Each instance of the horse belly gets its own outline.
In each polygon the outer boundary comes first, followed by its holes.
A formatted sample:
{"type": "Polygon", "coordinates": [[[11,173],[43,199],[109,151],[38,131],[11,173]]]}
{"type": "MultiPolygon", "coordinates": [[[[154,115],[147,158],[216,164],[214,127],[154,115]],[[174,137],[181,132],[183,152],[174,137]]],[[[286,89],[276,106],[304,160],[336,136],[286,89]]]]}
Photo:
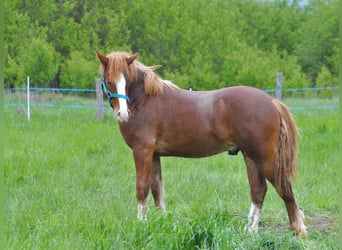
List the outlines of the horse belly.
{"type": "Polygon", "coordinates": [[[175,138],[177,141],[174,140],[170,141],[158,141],[155,152],[162,156],[174,156],[194,158],[198,158],[205,157],[213,155],[227,151],[231,149],[235,149],[236,145],[231,142],[221,141],[214,138],[202,137],[186,137],[189,139],[184,139],[178,138],[178,140],[175,138]]]}
{"type": "Polygon", "coordinates": [[[170,112],[163,122],[163,125],[156,143],[156,152],[161,155],[168,156],[190,157],[194,158],[210,156],[233,149],[236,149],[236,145],[232,142],[231,135],[231,124],[229,120],[223,119],[225,111],[225,107],[219,107],[212,96],[206,96],[206,98],[202,98],[197,102],[188,103],[180,106],[188,108],[180,110],[175,110],[171,115],[170,112]]]}

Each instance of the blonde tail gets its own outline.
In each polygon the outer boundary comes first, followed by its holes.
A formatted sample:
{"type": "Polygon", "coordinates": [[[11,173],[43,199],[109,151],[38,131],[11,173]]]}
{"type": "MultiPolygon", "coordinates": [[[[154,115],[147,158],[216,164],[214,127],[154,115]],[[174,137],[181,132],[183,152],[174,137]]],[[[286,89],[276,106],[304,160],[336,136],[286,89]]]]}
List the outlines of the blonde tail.
{"type": "Polygon", "coordinates": [[[294,176],[296,172],[297,168],[295,160],[296,160],[297,149],[298,149],[296,140],[297,134],[297,129],[293,118],[286,105],[275,99],[272,100],[278,110],[280,115],[280,131],[278,145],[278,149],[276,153],[275,162],[275,187],[280,196],[286,196],[292,194],[292,190],[290,180],[290,178],[294,176]]]}

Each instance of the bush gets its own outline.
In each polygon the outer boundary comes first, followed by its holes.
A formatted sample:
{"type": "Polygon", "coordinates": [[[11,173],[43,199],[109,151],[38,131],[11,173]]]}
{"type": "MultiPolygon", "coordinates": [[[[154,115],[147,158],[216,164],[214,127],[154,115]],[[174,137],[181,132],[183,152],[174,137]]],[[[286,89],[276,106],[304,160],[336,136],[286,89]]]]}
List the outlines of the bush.
{"type": "MultiPolygon", "coordinates": [[[[337,78],[332,76],[328,68],[324,66],[321,69],[316,81],[316,86],[318,87],[322,87],[337,86],[338,84],[338,80],[337,78]]],[[[319,90],[319,95],[322,97],[333,97],[334,93],[332,90],[321,90],[320,92],[319,90]]]]}
{"type": "Polygon", "coordinates": [[[86,60],[82,53],[78,51],[71,51],[71,58],[64,63],[61,67],[61,73],[60,78],[62,87],[77,88],[94,88],[95,84],[95,79],[97,76],[98,71],[96,70],[99,66],[98,62],[97,62],[94,53],[94,60],[86,60]]]}
{"type": "Polygon", "coordinates": [[[56,53],[53,46],[45,41],[39,38],[33,38],[31,42],[25,44],[20,48],[21,52],[19,54],[17,69],[19,83],[16,84],[21,86],[20,82],[25,82],[26,77],[30,75],[32,86],[48,87],[50,82],[54,79],[58,69],[56,57],[56,53]]]}

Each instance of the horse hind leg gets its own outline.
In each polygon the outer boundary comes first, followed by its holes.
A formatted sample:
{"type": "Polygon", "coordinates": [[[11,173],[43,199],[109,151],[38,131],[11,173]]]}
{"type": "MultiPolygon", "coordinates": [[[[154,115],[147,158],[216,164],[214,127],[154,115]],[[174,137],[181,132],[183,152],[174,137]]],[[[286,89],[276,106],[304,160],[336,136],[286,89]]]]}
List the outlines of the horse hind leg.
{"type": "Polygon", "coordinates": [[[278,190],[278,193],[281,197],[285,203],[290,223],[290,227],[295,233],[300,235],[304,237],[306,237],[307,233],[306,227],[304,224],[304,214],[300,208],[298,206],[295,200],[290,181],[288,179],[287,187],[287,191],[285,192],[279,192],[278,190]]]}
{"type": "Polygon", "coordinates": [[[290,228],[296,233],[304,237],[306,237],[307,232],[304,223],[304,213],[300,209],[297,204],[295,200],[291,182],[290,178],[292,173],[288,171],[294,168],[294,166],[292,166],[293,162],[289,162],[288,161],[286,165],[283,160],[281,164],[279,164],[276,159],[276,170],[274,174],[275,178],[271,178],[268,180],[272,183],[280,197],[282,198],[285,204],[287,211],[290,224],[290,228]]]}
{"type": "Polygon", "coordinates": [[[305,237],[307,233],[306,228],[304,224],[304,214],[299,208],[295,200],[290,179],[285,173],[281,173],[282,178],[277,178],[276,175],[280,173],[274,169],[274,165],[271,160],[269,164],[265,163],[262,165],[263,169],[261,169],[265,175],[267,179],[275,188],[278,194],[283,200],[285,204],[287,211],[291,230],[300,235],[305,237]],[[278,183],[281,182],[281,184],[278,183]]]}
{"type": "MultiPolygon", "coordinates": [[[[251,193],[252,203],[248,218],[248,223],[245,228],[245,232],[256,233],[258,230],[258,225],[262,206],[267,189],[266,179],[275,187],[277,187],[276,182],[276,178],[274,178],[274,171],[271,170],[272,163],[263,163],[257,164],[250,158],[244,154],[247,167],[247,170],[251,193]]],[[[276,190],[285,203],[287,211],[291,229],[296,233],[300,235],[305,237],[307,233],[306,228],[304,224],[304,214],[299,208],[295,200],[291,185],[290,180],[286,178],[282,181],[286,181],[286,189],[280,190],[276,190]]]]}
{"type": "Polygon", "coordinates": [[[289,111],[285,105],[275,99],[272,100],[280,115],[280,128],[278,140],[277,150],[275,155],[274,168],[275,169],[270,180],[278,193],[285,203],[287,210],[291,229],[300,235],[305,237],[307,233],[304,223],[304,215],[296,203],[294,196],[290,179],[294,175],[296,168],[295,161],[297,149],[297,141],[296,143],[297,130],[293,119],[289,111]]]}
{"type": "Polygon", "coordinates": [[[262,173],[258,168],[256,163],[244,153],[245,162],[246,162],[248,178],[250,186],[250,191],[252,202],[248,217],[248,222],[245,228],[245,232],[253,234],[258,232],[258,229],[261,211],[264,199],[267,189],[266,179],[262,173]]]}
{"type": "Polygon", "coordinates": [[[166,210],[164,200],[164,192],[162,180],[162,175],[160,157],[158,156],[154,156],[153,158],[153,162],[151,180],[150,186],[156,208],[162,210],[160,211],[164,211],[166,210]]]}

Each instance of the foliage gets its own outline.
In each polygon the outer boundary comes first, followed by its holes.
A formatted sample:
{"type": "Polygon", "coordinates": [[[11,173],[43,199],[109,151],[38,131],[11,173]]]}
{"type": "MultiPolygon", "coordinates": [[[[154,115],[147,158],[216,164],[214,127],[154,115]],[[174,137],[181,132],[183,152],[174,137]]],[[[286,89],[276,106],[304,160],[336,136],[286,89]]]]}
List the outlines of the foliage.
{"type": "Polygon", "coordinates": [[[47,87],[47,84],[52,81],[55,76],[57,72],[57,68],[56,64],[55,53],[53,46],[44,41],[39,39],[33,38],[31,42],[20,48],[23,51],[19,51],[18,60],[18,79],[25,79],[27,75],[31,77],[33,85],[47,87]]]}
{"type": "Polygon", "coordinates": [[[113,4],[111,0],[98,1],[82,0],[58,1],[54,0],[40,1],[5,0],[5,20],[6,26],[5,35],[6,51],[5,86],[20,86],[26,73],[31,75],[39,86],[80,87],[94,87],[94,79],[98,74],[95,51],[99,50],[105,53],[115,50],[141,53],[140,60],[147,65],[162,64],[159,72],[164,78],[172,80],[184,88],[191,86],[197,89],[212,89],[227,86],[242,84],[269,89],[274,87],[276,72],[283,72],[285,81],[284,86],[294,87],[315,86],[322,67],[328,69],[334,82],[337,78],[338,72],[338,0],[311,0],[303,7],[296,1],[281,0],[269,1],[256,0],[180,1],[163,1],[159,0],[137,1],[118,0],[113,4]],[[40,58],[45,53],[44,65],[35,59],[37,51],[30,48],[32,42],[41,44],[40,58]],[[26,58],[33,58],[27,62],[22,60],[26,58]]]}
{"type": "MultiPolygon", "coordinates": [[[[319,87],[323,87],[336,86],[338,85],[337,78],[334,78],[329,70],[326,66],[323,66],[320,71],[316,81],[316,86],[319,87]]],[[[320,96],[333,97],[334,95],[335,94],[330,92],[332,91],[327,90],[323,90],[322,92],[321,90],[320,96]]]]}
{"type": "Polygon", "coordinates": [[[330,72],[334,74],[334,78],[337,78],[338,61],[333,59],[333,58],[337,56],[337,49],[339,40],[338,15],[338,1],[334,0],[332,1],[316,0],[312,0],[306,8],[306,14],[304,17],[304,23],[300,29],[300,41],[297,45],[297,53],[298,59],[304,70],[312,81],[313,86],[315,86],[317,77],[321,70],[321,66],[325,66],[330,72]]]}
{"type": "Polygon", "coordinates": [[[61,71],[60,80],[64,83],[64,87],[89,88],[89,84],[86,83],[90,80],[88,79],[92,79],[95,81],[94,69],[98,68],[98,64],[93,61],[87,60],[84,58],[82,53],[78,51],[72,51],[70,58],[65,63],[61,65],[61,71]]]}

